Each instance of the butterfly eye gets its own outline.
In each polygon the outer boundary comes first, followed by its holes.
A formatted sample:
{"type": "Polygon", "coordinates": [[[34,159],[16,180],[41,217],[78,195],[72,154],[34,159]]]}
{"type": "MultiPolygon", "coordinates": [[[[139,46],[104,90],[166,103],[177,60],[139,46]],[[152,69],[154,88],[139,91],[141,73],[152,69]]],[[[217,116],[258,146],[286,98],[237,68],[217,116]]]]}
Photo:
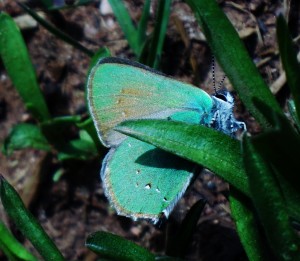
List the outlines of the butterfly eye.
{"type": "Polygon", "coordinates": [[[228,101],[226,96],[222,94],[216,94],[215,97],[226,102],[228,101]]]}

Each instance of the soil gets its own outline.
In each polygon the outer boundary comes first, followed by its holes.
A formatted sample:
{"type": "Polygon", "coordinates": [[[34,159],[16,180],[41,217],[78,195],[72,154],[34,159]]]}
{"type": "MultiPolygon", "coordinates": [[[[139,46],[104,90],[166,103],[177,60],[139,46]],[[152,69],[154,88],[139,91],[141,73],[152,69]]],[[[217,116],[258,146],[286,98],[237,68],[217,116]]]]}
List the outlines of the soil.
{"type": "MultiPolygon", "coordinates": [[[[9,158],[0,153],[0,172],[13,185],[29,208],[61,251],[67,260],[96,260],[97,256],[87,249],[84,244],[88,235],[96,231],[107,231],[131,240],[157,254],[164,254],[167,234],[176,232],[179,223],[193,204],[203,197],[208,201],[199,221],[186,256],[186,260],[248,260],[236,233],[234,223],[230,216],[230,209],[226,196],[229,190],[228,185],[207,170],[203,171],[195,183],[181,200],[168,221],[155,226],[147,221],[135,221],[116,215],[104,195],[99,174],[102,158],[66,164],[59,162],[55,156],[38,150],[28,149],[14,152],[9,158]],[[61,170],[63,174],[58,181],[53,181],[53,175],[61,170]]],[[[37,25],[31,28],[22,30],[40,85],[52,115],[80,114],[87,111],[84,96],[85,84],[90,57],[54,36],[41,26],[37,25]]],[[[213,93],[211,71],[211,53],[198,25],[189,7],[181,1],[173,1],[172,10],[162,60],[162,71],[180,80],[198,84],[207,92],[213,93]]],[[[282,73],[276,45],[275,16],[281,12],[289,14],[279,1],[219,1],[221,6],[243,39],[253,60],[257,65],[266,82],[271,86],[282,73]]],[[[61,10],[57,12],[43,12],[45,18],[89,49],[95,51],[100,47],[107,46],[114,56],[133,59],[134,57],[112,12],[103,7],[106,1],[102,0],[101,8],[98,0],[83,6],[61,10]]],[[[4,67],[0,64],[0,143],[8,135],[11,128],[18,123],[35,121],[27,111],[6,73],[4,67]]],[[[236,117],[246,122],[248,131],[254,135],[260,130],[258,125],[236,97],[236,117]]],[[[25,14],[15,1],[5,0],[0,3],[1,9],[15,18],[25,14]]],[[[141,15],[143,1],[125,1],[132,18],[136,23],[141,15]]],[[[0,216],[27,248],[36,253],[31,244],[23,238],[0,208],[0,216]]],[[[278,100],[284,100],[287,94],[283,83],[276,92],[278,100]]],[[[42,9],[38,2],[22,0],[37,11],[42,9]]],[[[216,70],[217,81],[224,75],[218,66],[216,70]]],[[[152,21],[148,29],[150,33],[153,28],[155,19],[152,11],[152,21]]],[[[4,256],[0,253],[0,260],[6,260],[4,256]]],[[[158,1],[153,1],[154,11],[158,1]]],[[[230,82],[225,82],[230,90],[230,82]]]]}

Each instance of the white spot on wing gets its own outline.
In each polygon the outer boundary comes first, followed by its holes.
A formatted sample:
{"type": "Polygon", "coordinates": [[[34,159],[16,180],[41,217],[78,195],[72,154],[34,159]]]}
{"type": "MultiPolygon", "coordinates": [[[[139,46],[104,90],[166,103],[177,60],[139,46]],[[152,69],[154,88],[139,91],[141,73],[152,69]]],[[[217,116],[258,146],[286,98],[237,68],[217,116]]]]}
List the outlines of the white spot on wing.
{"type": "Polygon", "coordinates": [[[145,185],[145,189],[151,189],[151,184],[149,183],[145,185]]]}

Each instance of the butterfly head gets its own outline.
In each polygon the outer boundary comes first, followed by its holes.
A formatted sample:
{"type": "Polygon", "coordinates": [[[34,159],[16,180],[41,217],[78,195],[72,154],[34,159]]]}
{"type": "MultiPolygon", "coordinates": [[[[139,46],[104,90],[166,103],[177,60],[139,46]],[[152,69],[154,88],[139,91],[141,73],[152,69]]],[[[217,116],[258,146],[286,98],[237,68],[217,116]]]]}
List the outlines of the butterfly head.
{"type": "Polygon", "coordinates": [[[214,105],[212,111],[213,116],[208,126],[213,128],[226,134],[232,137],[235,137],[235,133],[239,130],[245,131],[246,127],[245,123],[237,120],[236,119],[233,112],[234,103],[234,99],[230,92],[227,92],[229,91],[222,89],[224,90],[219,90],[216,94],[212,96],[213,102],[214,100],[214,105]]]}

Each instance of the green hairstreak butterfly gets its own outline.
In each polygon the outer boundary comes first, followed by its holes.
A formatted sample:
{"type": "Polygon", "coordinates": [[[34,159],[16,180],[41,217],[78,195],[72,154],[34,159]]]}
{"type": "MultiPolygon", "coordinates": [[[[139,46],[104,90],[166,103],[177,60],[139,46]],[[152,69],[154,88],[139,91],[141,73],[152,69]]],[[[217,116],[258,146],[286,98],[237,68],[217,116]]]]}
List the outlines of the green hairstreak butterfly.
{"type": "Polygon", "coordinates": [[[216,96],[211,96],[200,89],[188,84],[167,77],[161,73],[141,64],[118,58],[104,58],[99,61],[91,71],[87,82],[89,109],[100,139],[104,146],[111,148],[103,161],[101,171],[101,177],[106,195],[118,214],[130,217],[134,219],[145,218],[157,222],[162,215],[168,216],[189,185],[194,176],[195,168],[194,164],[157,148],[151,145],[114,131],[114,127],[123,121],[131,119],[167,119],[206,125],[232,136],[239,129],[244,129],[244,123],[236,120],[233,114],[234,100],[228,91],[220,91],[216,96]]]}

